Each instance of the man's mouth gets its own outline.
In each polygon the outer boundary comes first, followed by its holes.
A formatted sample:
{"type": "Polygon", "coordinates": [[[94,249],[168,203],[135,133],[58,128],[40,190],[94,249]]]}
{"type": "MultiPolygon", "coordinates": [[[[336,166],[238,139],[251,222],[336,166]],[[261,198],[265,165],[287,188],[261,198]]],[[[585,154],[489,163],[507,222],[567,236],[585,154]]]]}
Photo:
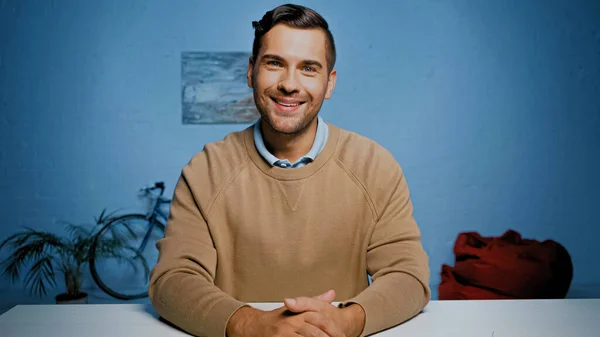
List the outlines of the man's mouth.
{"type": "Polygon", "coordinates": [[[286,100],[274,98],[270,98],[278,105],[283,108],[287,111],[291,111],[303,104],[305,102],[294,100],[286,100]]]}
{"type": "Polygon", "coordinates": [[[291,104],[281,102],[279,101],[275,101],[279,104],[284,106],[289,107],[299,106],[301,104],[299,103],[289,103],[291,104]]]}

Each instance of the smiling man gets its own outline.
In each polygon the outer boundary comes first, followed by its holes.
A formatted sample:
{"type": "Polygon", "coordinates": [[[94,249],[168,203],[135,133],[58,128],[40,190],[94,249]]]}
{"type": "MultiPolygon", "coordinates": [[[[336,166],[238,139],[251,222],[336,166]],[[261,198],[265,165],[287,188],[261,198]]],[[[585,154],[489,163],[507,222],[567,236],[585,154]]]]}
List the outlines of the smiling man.
{"type": "Polygon", "coordinates": [[[312,9],[295,5],[284,5],[266,13],[259,22],[254,22],[255,38],[247,76],[261,117],[255,125],[228,135],[221,141],[209,144],[184,167],[175,189],[165,236],[157,245],[160,255],[151,275],[149,297],[161,316],[189,333],[200,336],[258,337],[269,336],[366,336],[402,323],[418,314],[430,300],[428,258],[422,246],[405,177],[399,165],[388,151],[373,141],[324,121],[318,114],[324,100],[331,97],[336,81],[334,40],[324,19],[312,9]],[[282,307],[271,311],[262,311],[249,306],[253,302],[282,302],[282,307]]]}

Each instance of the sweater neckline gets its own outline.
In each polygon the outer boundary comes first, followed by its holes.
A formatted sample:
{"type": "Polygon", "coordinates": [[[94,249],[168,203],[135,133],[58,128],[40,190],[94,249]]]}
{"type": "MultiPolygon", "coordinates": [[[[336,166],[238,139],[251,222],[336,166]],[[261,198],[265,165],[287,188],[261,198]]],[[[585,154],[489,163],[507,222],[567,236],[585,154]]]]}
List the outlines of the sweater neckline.
{"type": "Polygon", "coordinates": [[[339,129],[330,123],[326,122],[329,128],[329,134],[327,142],[320,154],[310,163],[302,167],[294,168],[283,168],[276,166],[271,166],[260,154],[256,148],[254,141],[253,128],[249,126],[244,132],[244,141],[247,152],[250,158],[259,169],[264,173],[278,180],[291,180],[304,179],[310,176],[316,172],[326,164],[334,153],[337,146],[339,135],[339,129]]]}

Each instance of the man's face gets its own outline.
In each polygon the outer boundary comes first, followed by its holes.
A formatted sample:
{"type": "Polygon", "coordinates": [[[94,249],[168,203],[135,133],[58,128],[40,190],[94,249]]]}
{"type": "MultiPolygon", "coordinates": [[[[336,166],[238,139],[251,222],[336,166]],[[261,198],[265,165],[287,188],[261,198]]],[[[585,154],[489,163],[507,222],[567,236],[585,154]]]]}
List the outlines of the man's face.
{"type": "Polygon", "coordinates": [[[262,118],[277,132],[288,134],[293,134],[301,132],[314,121],[322,105],[324,99],[329,99],[335,85],[336,71],[328,72],[326,60],[326,36],[324,32],[318,29],[296,29],[279,23],[263,36],[261,47],[256,60],[250,60],[248,71],[248,85],[254,90],[254,100],[262,118]]]}

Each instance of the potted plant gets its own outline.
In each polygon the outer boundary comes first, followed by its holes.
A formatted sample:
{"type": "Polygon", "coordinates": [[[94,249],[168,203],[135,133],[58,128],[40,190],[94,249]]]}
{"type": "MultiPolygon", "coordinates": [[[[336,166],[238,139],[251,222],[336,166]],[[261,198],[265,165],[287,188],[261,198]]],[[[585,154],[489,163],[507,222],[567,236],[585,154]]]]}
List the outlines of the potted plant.
{"type": "MultiPolygon", "coordinates": [[[[25,278],[25,285],[33,295],[45,296],[49,287],[56,287],[57,270],[64,278],[66,292],[59,294],[55,298],[57,304],[70,304],[79,303],[84,304],[88,302],[88,294],[81,289],[83,277],[83,267],[91,260],[90,248],[95,237],[97,228],[111,220],[111,215],[106,215],[104,209],[99,217],[95,219],[95,228],[86,228],[86,226],[64,222],[69,237],[62,237],[54,233],[39,231],[26,227],[24,231],[11,235],[0,244],[0,251],[5,247],[11,249],[13,253],[0,264],[0,269],[3,269],[3,276],[9,277],[13,283],[21,277],[20,269],[30,263],[30,268],[25,278]]],[[[123,253],[132,251],[127,244],[133,232],[124,231],[125,234],[108,239],[99,237],[95,253],[96,257],[106,257],[121,258],[125,260],[141,259],[146,273],[149,273],[149,268],[143,256],[123,253]]]]}

